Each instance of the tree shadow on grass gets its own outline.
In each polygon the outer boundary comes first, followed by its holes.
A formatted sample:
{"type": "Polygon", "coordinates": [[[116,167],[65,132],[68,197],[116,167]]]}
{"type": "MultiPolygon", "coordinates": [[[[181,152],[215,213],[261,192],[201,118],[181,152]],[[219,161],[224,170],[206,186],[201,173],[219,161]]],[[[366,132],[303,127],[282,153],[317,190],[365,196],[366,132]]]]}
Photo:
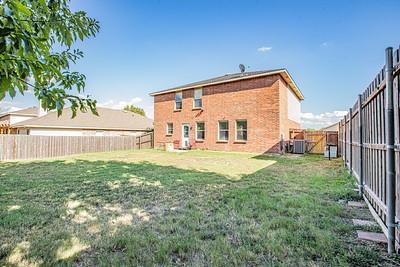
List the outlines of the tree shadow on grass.
{"type": "Polygon", "coordinates": [[[186,212],[197,205],[203,205],[205,201],[213,201],[219,194],[209,194],[233,183],[224,176],[214,173],[180,169],[170,166],[160,166],[148,162],[130,163],[116,161],[59,160],[53,161],[20,163],[10,162],[0,164],[0,179],[2,186],[0,190],[0,233],[1,231],[0,263],[20,265],[51,264],[72,261],[84,261],[83,265],[90,264],[86,260],[93,259],[91,255],[109,239],[118,236],[120,231],[133,231],[144,225],[186,212]]]}
{"type": "MultiPolygon", "coordinates": [[[[294,159],[289,165],[284,157],[259,156],[261,160],[278,160],[271,168],[265,168],[234,181],[216,173],[175,168],[171,166],[161,166],[147,162],[131,163],[115,161],[59,160],[46,162],[0,163],[0,265],[79,265],[83,266],[134,265],[148,266],[155,265],[247,265],[289,265],[294,266],[317,265],[335,265],[351,262],[353,255],[348,255],[349,248],[337,237],[351,234],[354,229],[340,222],[341,210],[331,197],[329,187],[334,187],[336,181],[319,175],[310,180],[309,173],[316,173],[312,168],[306,172],[297,165],[289,166],[292,162],[307,165],[305,158],[294,159]]],[[[379,262],[379,254],[374,261],[379,262]]]]}

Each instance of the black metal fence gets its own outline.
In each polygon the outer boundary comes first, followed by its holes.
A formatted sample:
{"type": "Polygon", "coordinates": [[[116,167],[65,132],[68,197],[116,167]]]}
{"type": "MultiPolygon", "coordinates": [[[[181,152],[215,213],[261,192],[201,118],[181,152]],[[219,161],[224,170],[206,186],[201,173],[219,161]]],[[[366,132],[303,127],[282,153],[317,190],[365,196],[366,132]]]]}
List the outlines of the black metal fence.
{"type": "Polygon", "coordinates": [[[388,239],[388,252],[392,253],[399,248],[400,234],[398,222],[400,215],[400,141],[399,98],[400,68],[400,54],[399,49],[386,48],[386,64],[364,92],[360,94],[356,102],[344,119],[340,122],[339,133],[340,152],[345,163],[350,172],[358,181],[360,195],[362,195],[372,213],[388,239]]]}

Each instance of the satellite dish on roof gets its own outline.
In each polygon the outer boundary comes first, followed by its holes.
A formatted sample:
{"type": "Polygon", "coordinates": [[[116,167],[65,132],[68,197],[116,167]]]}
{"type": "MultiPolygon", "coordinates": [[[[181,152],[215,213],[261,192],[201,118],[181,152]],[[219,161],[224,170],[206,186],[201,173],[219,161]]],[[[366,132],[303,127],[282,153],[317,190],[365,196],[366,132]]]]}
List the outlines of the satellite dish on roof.
{"type": "Polygon", "coordinates": [[[241,73],[244,73],[246,68],[245,67],[243,64],[239,64],[239,66],[241,73]]]}

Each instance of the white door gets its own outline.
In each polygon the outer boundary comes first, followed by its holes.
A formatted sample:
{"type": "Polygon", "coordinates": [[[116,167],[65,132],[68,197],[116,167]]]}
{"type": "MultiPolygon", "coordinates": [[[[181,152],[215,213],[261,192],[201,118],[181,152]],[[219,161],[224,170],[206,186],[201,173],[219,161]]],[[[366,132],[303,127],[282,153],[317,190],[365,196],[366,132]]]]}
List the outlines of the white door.
{"type": "Polygon", "coordinates": [[[190,129],[190,125],[188,124],[182,124],[182,140],[181,145],[182,143],[182,148],[188,148],[190,145],[189,135],[190,129]]]}

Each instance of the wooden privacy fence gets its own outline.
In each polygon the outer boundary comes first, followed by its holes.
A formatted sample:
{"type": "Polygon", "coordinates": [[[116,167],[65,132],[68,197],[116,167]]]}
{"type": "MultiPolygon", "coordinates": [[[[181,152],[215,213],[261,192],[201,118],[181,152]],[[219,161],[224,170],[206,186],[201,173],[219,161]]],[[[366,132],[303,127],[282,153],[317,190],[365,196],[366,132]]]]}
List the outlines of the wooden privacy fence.
{"type": "Polygon", "coordinates": [[[39,159],[56,157],[82,153],[99,152],[104,152],[120,150],[141,149],[153,147],[153,132],[137,136],[53,136],[41,136],[19,135],[0,135],[0,161],[8,160],[31,159],[39,159]]]}
{"type": "Polygon", "coordinates": [[[306,145],[305,152],[312,154],[324,154],[327,144],[334,145],[338,146],[338,131],[312,130],[290,129],[289,134],[291,140],[304,140],[306,145]]]}
{"type": "Polygon", "coordinates": [[[372,213],[382,228],[388,239],[388,252],[392,253],[398,248],[400,237],[399,225],[400,209],[400,144],[399,95],[400,71],[400,53],[398,48],[393,54],[392,48],[387,48],[386,53],[386,64],[367,88],[358,98],[356,102],[349,112],[339,124],[339,134],[340,152],[345,163],[351,174],[355,176],[359,186],[359,191],[368,205],[372,213]]]}

